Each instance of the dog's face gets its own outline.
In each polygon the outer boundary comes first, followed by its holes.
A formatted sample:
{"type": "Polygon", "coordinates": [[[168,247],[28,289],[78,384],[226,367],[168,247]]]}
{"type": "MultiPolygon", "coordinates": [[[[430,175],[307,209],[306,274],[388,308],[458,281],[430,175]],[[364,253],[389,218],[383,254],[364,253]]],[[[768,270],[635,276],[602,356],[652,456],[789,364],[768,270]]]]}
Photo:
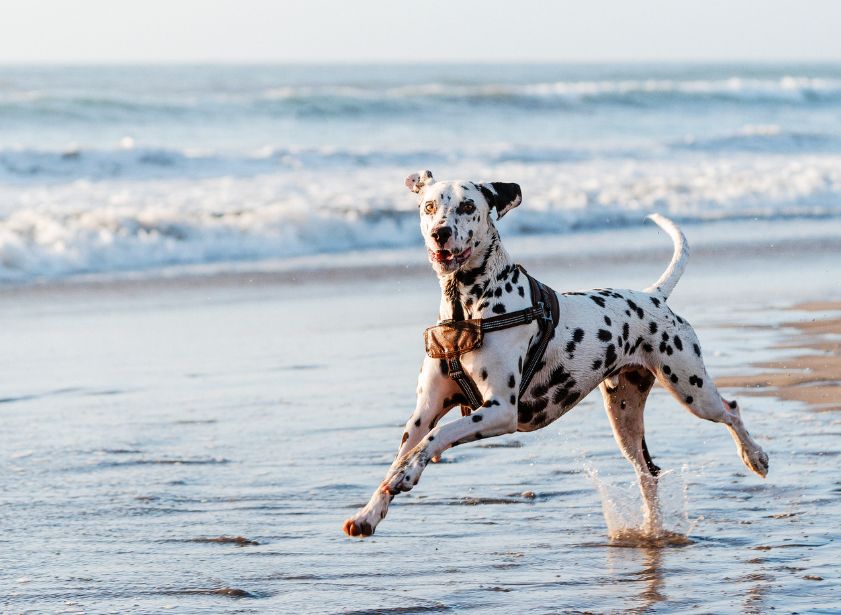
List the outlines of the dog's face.
{"type": "Polygon", "coordinates": [[[419,195],[420,225],[430,261],[438,274],[451,273],[465,266],[474,254],[481,252],[493,226],[491,214],[495,209],[498,219],[521,203],[521,191],[517,184],[498,182],[479,184],[467,181],[436,182],[429,170],[407,176],[405,183],[410,190],[419,195]]]}

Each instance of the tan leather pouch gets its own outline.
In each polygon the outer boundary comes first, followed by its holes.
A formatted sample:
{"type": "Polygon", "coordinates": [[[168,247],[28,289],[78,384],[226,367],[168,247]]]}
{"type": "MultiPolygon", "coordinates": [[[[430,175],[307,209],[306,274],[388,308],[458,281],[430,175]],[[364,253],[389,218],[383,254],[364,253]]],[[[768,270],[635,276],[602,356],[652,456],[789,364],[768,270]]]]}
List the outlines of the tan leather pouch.
{"type": "Polygon", "coordinates": [[[424,338],[427,355],[431,358],[438,359],[450,359],[471,351],[482,346],[483,333],[479,321],[466,320],[446,323],[427,328],[424,332],[424,338]]]}

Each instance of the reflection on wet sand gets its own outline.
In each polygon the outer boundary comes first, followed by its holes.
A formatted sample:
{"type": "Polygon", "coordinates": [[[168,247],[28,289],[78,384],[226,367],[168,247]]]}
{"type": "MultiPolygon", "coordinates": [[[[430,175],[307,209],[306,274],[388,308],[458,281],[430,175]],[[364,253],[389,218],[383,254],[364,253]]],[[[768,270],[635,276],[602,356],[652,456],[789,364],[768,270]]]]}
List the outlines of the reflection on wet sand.
{"type": "Polygon", "coordinates": [[[665,580],[664,572],[662,566],[665,547],[651,547],[627,548],[607,548],[607,569],[608,575],[623,582],[623,590],[627,590],[629,585],[633,591],[628,591],[627,613],[644,613],[659,603],[667,600],[667,596],[663,593],[665,580]]]}

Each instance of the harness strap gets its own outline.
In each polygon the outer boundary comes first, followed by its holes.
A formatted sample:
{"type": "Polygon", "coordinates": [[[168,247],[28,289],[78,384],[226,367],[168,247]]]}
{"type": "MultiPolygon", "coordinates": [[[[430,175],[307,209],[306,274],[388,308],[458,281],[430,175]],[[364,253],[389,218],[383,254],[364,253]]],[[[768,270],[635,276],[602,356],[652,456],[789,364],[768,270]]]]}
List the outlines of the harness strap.
{"type": "Polygon", "coordinates": [[[527,355],[527,360],[523,372],[519,390],[519,397],[525,393],[544,355],[553,332],[559,321],[559,307],[557,295],[553,290],[526,274],[530,283],[533,299],[539,295],[541,299],[539,303],[544,308],[540,324],[541,336],[535,348],[527,355]]]}
{"type": "MultiPolygon", "coordinates": [[[[482,332],[495,331],[531,323],[535,320],[539,320],[540,337],[536,345],[527,355],[519,390],[520,397],[525,393],[542,359],[554,329],[559,322],[559,305],[555,291],[531,277],[522,266],[516,265],[529,281],[532,300],[532,307],[514,312],[479,320],[482,332]]],[[[466,416],[482,405],[481,396],[472,378],[464,372],[459,355],[446,359],[447,374],[459,385],[469,404],[462,405],[462,415],[466,416]]],[[[455,321],[449,320],[438,324],[447,324],[455,321]]]]}
{"type": "MultiPolygon", "coordinates": [[[[473,380],[463,371],[459,356],[447,360],[447,365],[448,375],[458,384],[468,401],[470,408],[474,410],[482,404],[481,396],[473,380]]],[[[464,414],[464,408],[462,408],[462,414],[464,414]]]]}

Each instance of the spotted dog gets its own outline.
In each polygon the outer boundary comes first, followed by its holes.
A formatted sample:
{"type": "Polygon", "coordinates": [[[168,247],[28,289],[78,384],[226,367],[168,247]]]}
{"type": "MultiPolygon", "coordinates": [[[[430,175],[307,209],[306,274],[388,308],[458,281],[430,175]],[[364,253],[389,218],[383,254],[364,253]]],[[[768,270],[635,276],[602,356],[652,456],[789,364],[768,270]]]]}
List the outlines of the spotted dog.
{"type": "MultiPolygon", "coordinates": [[[[745,429],[737,403],[722,398],[704,367],[700,343],[690,324],[671,310],[666,301],[684,270],[689,253],[685,237],[670,220],[654,214],[649,217],[670,236],[674,244],[674,256],[661,278],[645,291],[606,289],[558,294],[559,315],[545,351],[525,392],[519,391],[525,361],[538,338],[540,324],[536,321],[486,334],[482,346],[461,356],[462,369],[472,380],[483,401],[472,413],[441,425],[440,420],[455,407],[467,405],[463,389],[450,377],[444,361],[426,356],[419,376],[416,408],[407,421],[396,459],[370,501],[344,524],[344,531],[351,536],[370,536],[385,516],[394,495],[413,489],[427,464],[452,446],[509,433],[539,429],[560,418],[596,387],[600,389],[617,444],[638,475],[645,506],[645,527],[652,532],[661,527],[656,492],[659,469],[653,462],[645,443],[643,413],[646,400],[655,379],[695,416],[722,424],[730,431],[745,466],[764,478],[768,468],[768,457],[745,429]]],[[[531,292],[522,269],[516,266],[502,244],[491,214],[500,218],[522,202],[518,184],[497,182],[435,181],[429,171],[409,176],[405,185],[419,196],[420,224],[431,264],[437,273],[442,291],[439,313],[440,321],[491,318],[531,307],[531,292]]]]}

